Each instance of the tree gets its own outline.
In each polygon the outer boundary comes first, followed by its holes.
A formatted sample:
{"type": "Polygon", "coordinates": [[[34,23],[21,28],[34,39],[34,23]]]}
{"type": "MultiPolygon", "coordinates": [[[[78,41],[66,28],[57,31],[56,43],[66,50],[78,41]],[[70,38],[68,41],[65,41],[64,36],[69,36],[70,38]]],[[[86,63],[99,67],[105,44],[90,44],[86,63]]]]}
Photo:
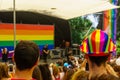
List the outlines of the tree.
{"type": "MultiPolygon", "coordinates": [[[[120,20],[120,8],[118,8],[117,11],[118,11],[117,18],[117,44],[116,42],[117,46],[117,54],[120,54],[120,22],[119,24],[120,20]]],[[[118,4],[120,7],[120,0],[118,0],[118,4]]]]}
{"type": "MultiPolygon", "coordinates": [[[[118,8],[117,11],[118,11],[117,16],[117,41],[120,37],[120,22],[119,24],[120,20],[120,8],[118,8]]],[[[120,7],[120,0],[118,0],[118,4],[120,7]]]]}
{"type": "Polygon", "coordinates": [[[89,22],[91,21],[83,17],[78,17],[76,18],[70,19],[69,22],[71,29],[72,43],[74,43],[81,44],[82,40],[83,40],[85,35],[87,31],[90,27],[92,24],[93,23],[89,22]]]}

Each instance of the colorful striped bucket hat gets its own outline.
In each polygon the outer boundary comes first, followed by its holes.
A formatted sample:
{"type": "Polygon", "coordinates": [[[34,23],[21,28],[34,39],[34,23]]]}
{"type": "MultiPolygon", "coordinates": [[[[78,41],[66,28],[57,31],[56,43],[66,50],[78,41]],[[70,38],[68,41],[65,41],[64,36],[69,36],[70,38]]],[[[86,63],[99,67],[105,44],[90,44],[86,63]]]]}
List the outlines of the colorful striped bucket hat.
{"type": "Polygon", "coordinates": [[[85,53],[89,55],[90,56],[104,56],[110,54],[110,53],[115,51],[116,49],[116,47],[112,40],[113,39],[110,39],[108,35],[103,31],[96,29],[98,30],[93,31],[87,38],[85,38],[80,46],[80,50],[85,53]]]}

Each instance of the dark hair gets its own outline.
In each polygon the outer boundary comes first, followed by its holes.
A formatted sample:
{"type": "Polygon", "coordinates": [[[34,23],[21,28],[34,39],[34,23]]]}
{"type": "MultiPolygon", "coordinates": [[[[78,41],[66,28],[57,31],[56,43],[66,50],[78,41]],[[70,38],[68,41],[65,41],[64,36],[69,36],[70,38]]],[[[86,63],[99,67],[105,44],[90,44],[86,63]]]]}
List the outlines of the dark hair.
{"type": "Polygon", "coordinates": [[[113,68],[119,77],[120,77],[120,66],[118,65],[114,65],[113,68]]]}
{"type": "Polygon", "coordinates": [[[67,67],[63,66],[63,72],[66,73],[68,69],[67,67]]]}
{"type": "Polygon", "coordinates": [[[97,66],[101,66],[101,64],[106,64],[104,63],[108,60],[108,56],[89,56],[89,58],[91,62],[96,64],[97,66]]]}
{"type": "Polygon", "coordinates": [[[17,69],[20,70],[31,69],[36,63],[39,57],[39,48],[34,42],[30,41],[20,41],[17,45],[15,49],[14,59],[16,64],[17,69]]]}
{"type": "Polygon", "coordinates": [[[49,69],[49,65],[46,63],[42,64],[40,64],[39,67],[41,72],[42,78],[44,80],[52,80],[52,78],[51,73],[49,69]]]}
{"type": "Polygon", "coordinates": [[[33,71],[32,76],[32,77],[37,80],[43,80],[42,77],[41,72],[38,66],[37,65],[33,71]]]}

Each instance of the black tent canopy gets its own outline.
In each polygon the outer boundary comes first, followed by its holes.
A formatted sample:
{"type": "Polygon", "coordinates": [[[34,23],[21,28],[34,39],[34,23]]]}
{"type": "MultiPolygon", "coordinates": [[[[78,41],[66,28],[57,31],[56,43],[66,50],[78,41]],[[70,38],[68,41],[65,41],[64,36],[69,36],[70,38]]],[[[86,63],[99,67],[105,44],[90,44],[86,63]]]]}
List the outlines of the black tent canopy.
{"type": "MultiPolygon", "coordinates": [[[[71,43],[71,38],[70,27],[68,21],[63,19],[58,18],[46,15],[38,13],[25,11],[16,11],[16,23],[19,24],[35,24],[50,25],[54,25],[55,27],[55,38],[54,36],[55,42],[55,46],[59,46],[62,42],[62,40],[70,41],[71,43]]],[[[0,11],[0,22],[3,23],[13,23],[13,12],[11,11],[0,11]]]]}

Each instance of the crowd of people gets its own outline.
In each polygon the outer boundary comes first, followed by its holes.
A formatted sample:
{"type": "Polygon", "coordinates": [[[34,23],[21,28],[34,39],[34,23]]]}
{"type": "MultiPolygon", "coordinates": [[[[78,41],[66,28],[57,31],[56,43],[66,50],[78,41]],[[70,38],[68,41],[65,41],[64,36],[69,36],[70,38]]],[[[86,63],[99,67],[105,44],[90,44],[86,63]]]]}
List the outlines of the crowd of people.
{"type": "MultiPolygon", "coordinates": [[[[0,80],[120,80],[120,56],[118,55],[112,55],[112,54],[116,49],[116,47],[113,42],[106,33],[100,30],[95,30],[89,36],[84,39],[80,47],[81,52],[83,52],[84,57],[76,57],[68,54],[66,59],[62,58],[58,59],[56,62],[48,64],[48,63],[39,64],[40,58],[40,54],[39,47],[34,42],[30,41],[20,41],[16,46],[13,58],[13,65],[8,64],[0,62],[0,80]]],[[[46,63],[46,56],[44,56],[44,59],[46,63]]],[[[43,50],[47,53],[46,49],[43,50]]],[[[66,50],[68,50],[67,47],[66,50]]],[[[73,52],[69,53],[71,54],[73,52]]]]}

